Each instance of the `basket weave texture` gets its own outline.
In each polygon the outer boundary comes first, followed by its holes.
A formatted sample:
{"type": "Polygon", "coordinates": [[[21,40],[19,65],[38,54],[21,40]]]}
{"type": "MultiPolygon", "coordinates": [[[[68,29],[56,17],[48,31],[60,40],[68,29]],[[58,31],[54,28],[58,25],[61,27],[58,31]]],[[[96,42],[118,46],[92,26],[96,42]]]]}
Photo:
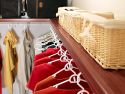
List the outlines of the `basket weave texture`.
{"type": "Polygon", "coordinates": [[[59,17],[59,22],[60,24],[66,31],[67,32],[78,42],[80,42],[80,38],[78,37],[82,30],[83,26],[82,23],[83,25],[83,17],[82,19],[80,15],[74,15],[71,13],[66,13],[68,12],[64,13],[60,16],[59,17]]]}
{"type": "Polygon", "coordinates": [[[80,35],[81,37],[81,44],[92,57],[104,68],[107,69],[125,69],[125,29],[121,29],[105,28],[104,27],[97,25],[93,25],[90,30],[86,31],[80,35]]]}
{"type": "MultiPolygon", "coordinates": [[[[61,13],[59,16],[59,21],[60,25],[66,30],[64,31],[68,32],[78,43],[82,43],[81,44],[84,48],[97,62],[98,63],[105,69],[125,69],[125,26],[125,22],[122,22],[121,24],[120,20],[118,25],[117,21],[112,21],[114,20],[108,22],[109,19],[106,19],[102,18],[102,20],[106,21],[106,23],[102,21],[98,22],[100,21],[97,20],[101,18],[98,15],[97,18],[93,20],[93,18],[91,17],[86,17],[86,13],[73,12],[62,10],[64,11],[59,13],[61,13]]],[[[88,15],[92,15],[94,14],[90,14],[88,15]]],[[[94,16],[95,18],[95,15],[94,16]]]]}

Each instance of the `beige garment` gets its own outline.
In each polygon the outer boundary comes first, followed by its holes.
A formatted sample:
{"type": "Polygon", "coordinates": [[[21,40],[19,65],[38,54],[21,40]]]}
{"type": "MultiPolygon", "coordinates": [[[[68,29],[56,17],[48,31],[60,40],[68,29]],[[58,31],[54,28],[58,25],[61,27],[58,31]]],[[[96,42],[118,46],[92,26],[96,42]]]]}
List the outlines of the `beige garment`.
{"type": "Polygon", "coordinates": [[[20,41],[21,41],[19,52],[19,59],[18,70],[17,77],[18,81],[19,89],[20,94],[29,94],[27,93],[28,91],[26,87],[26,86],[30,76],[31,70],[32,72],[32,67],[34,54],[33,39],[33,38],[29,30],[30,29],[26,29],[23,33],[23,36],[20,41]]]}
{"type": "Polygon", "coordinates": [[[25,55],[26,59],[24,60],[26,60],[26,64],[25,68],[27,72],[26,74],[27,78],[27,82],[29,80],[32,69],[33,64],[34,60],[33,62],[35,52],[33,42],[33,37],[28,27],[25,31],[24,36],[24,43],[23,41],[24,45],[25,55]]]}
{"type": "Polygon", "coordinates": [[[18,62],[17,58],[16,47],[17,42],[17,38],[13,30],[9,30],[11,31],[8,31],[4,39],[5,49],[5,56],[3,65],[4,69],[4,80],[5,88],[6,86],[9,92],[9,94],[13,94],[13,83],[15,79],[15,77],[17,73],[17,60],[18,62]]]}

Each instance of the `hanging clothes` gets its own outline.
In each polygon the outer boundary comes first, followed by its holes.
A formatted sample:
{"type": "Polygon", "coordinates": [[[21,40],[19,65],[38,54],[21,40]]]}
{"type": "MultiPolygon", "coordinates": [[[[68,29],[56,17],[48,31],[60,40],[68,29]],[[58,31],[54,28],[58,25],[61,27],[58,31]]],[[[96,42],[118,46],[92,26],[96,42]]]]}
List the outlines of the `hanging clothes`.
{"type": "Polygon", "coordinates": [[[33,39],[33,38],[29,29],[28,28],[24,31],[23,32],[23,39],[21,39],[21,42],[19,54],[19,58],[18,71],[17,77],[18,81],[17,79],[19,86],[19,90],[20,94],[28,94],[28,89],[27,91],[26,85],[29,79],[32,69],[33,60],[34,54],[33,39]]]}
{"type": "Polygon", "coordinates": [[[28,27],[27,28],[24,34],[24,43],[23,41],[24,45],[24,49],[26,54],[25,55],[26,67],[25,68],[27,72],[27,82],[29,80],[32,69],[33,61],[34,63],[33,59],[35,54],[33,42],[33,37],[28,27]]]}
{"type": "Polygon", "coordinates": [[[63,68],[66,63],[66,62],[61,63],[61,61],[55,61],[54,63],[50,64],[49,65],[47,61],[52,61],[55,59],[51,58],[47,58],[50,60],[44,61],[46,60],[42,60],[41,64],[40,64],[36,66],[34,66],[30,79],[28,83],[27,87],[33,91],[34,91],[34,89],[37,83],[42,80],[49,76],[58,71],[62,68],[63,68]]]}
{"type": "Polygon", "coordinates": [[[49,56],[45,57],[44,57],[38,60],[34,61],[34,66],[36,66],[42,64],[44,62],[49,62],[53,60],[59,59],[61,57],[57,55],[56,55],[51,58],[47,57],[49,56]]]}
{"type": "MultiPolygon", "coordinates": [[[[38,37],[35,42],[35,54],[38,54],[45,51],[48,47],[48,46],[52,45],[54,41],[53,37],[52,32],[49,32],[43,35],[38,37]]],[[[56,46],[51,46],[51,48],[54,48],[56,46]]]]}
{"type": "MultiPolygon", "coordinates": [[[[73,73],[73,72],[69,70],[70,71],[67,70],[68,71],[63,70],[65,71],[62,71],[55,76],[57,77],[53,77],[52,75],[38,82],[35,87],[34,92],[38,91],[42,89],[49,88],[47,87],[52,86],[58,83],[68,79],[73,73]]],[[[75,69],[72,69],[77,73],[79,73],[79,70],[75,69]]],[[[70,87],[70,89],[76,86],[77,85],[72,85],[74,86],[70,87]]],[[[73,62],[73,66],[75,63],[76,62],[73,62]]],[[[63,86],[66,87],[68,86],[63,86]]],[[[62,61],[62,63],[63,63],[63,62],[62,61]]],[[[87,84],[87,83],[86,82],[86,84],[87,84]]],[[[67,83],[67,85],[68,85],[68,84],[67,83]]]]}
{"type": "Polygon", "coordinates": [[[44,52],[42,52],[34,56],[34,61],[44,57],[48,56],[57,52],[58,52],[59,49],[49,48],[44,52]]]}
{"type": "Polygon", "coordinates": [[[5,54],[4,58],[5,56],[4,60],[5,59],[3,64],[4,70],[4,83],[6,88],[7,86],[8,92],[9,90],[9,94],[13,94],[13,82],[15,81],[15,77],[17,73],[17,68],[18,60],[16,50],[17,38],[16,34],[15,34],[13,29],[12,29],[8,31],[4,39],[5,49],[5,54]]]}
{"type": "Polygon", "coordinates": [[[56,77],[50,76],[46,78],[43,80],[42,80],[36,84],[34,91],[34,92],[50,87],[48,86],[52,86],[65,80],[67,80],[70,75],[72,75],[72,73],[70,70],[69,72],[65,71],[66,72],[62,72],[61,75],[58,75],[62,77],[56,77]]]}
{"type": "MultiPolygon", "coordinates": [[[[35,61],[42,58],[53,54],[58,52],[60,48],[55,48],[57,49],[53,48],[48,48],[47,50],[38,54],[34,56],[34,61],[35,61]]],[[[67,50],[66,49],[63,45],[62,48],[63,50],[67,50]]]]}
{"type": "Polygon", "coordinates": [[[56,72],[60,70],[60,69],[50,64],[49,64],[43,63],[45,64],[42,64],[38,66],[34,67],[33,71],[32,72],[30,80],[28,82],[27,86],[30,90],[34,91],[35,86],[37,83],[38,82],[42,80],[56,72]]]}

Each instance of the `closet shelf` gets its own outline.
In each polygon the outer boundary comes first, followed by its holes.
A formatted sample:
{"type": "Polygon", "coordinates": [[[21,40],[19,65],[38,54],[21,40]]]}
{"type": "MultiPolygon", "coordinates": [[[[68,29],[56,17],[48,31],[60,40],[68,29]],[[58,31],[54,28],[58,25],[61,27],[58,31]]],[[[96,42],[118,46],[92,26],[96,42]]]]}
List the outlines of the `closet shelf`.
{"type": "Polygon", "coordinates": [[[51,21],[50,19],[51,24],[53,27],[59,38],[60,38],[64,45],[67,49],[71,55],[77,63],[76,64],[88,82],[94,93],[95,94],[125,94],[125,70],[106,70],[104,69],[98,64],[96,62],[84,49],[79,43],[78,43],[61,27],[56,19],[52,19],[51,21]]]}

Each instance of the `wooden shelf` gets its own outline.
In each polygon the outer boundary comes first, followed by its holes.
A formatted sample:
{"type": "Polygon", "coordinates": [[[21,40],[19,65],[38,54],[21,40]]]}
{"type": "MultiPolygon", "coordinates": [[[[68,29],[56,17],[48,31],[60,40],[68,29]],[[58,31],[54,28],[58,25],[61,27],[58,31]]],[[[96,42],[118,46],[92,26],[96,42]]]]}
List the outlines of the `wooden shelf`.
{"type": "Polygon", "coordinates": [[[77,63],[77,65],[80,70],[88,82],[94,93],[95,94],[125,94],[125,70],[106,70],[102,68],[99,64],[97,64],[95,60],[91,58],[91,56],[84,50],[82,46],[78,43],[59,25],[57,20],[53,19],[52,21],[51,19],[51,24],[53,27],[55,31],[71,55],[77,63]]]}

